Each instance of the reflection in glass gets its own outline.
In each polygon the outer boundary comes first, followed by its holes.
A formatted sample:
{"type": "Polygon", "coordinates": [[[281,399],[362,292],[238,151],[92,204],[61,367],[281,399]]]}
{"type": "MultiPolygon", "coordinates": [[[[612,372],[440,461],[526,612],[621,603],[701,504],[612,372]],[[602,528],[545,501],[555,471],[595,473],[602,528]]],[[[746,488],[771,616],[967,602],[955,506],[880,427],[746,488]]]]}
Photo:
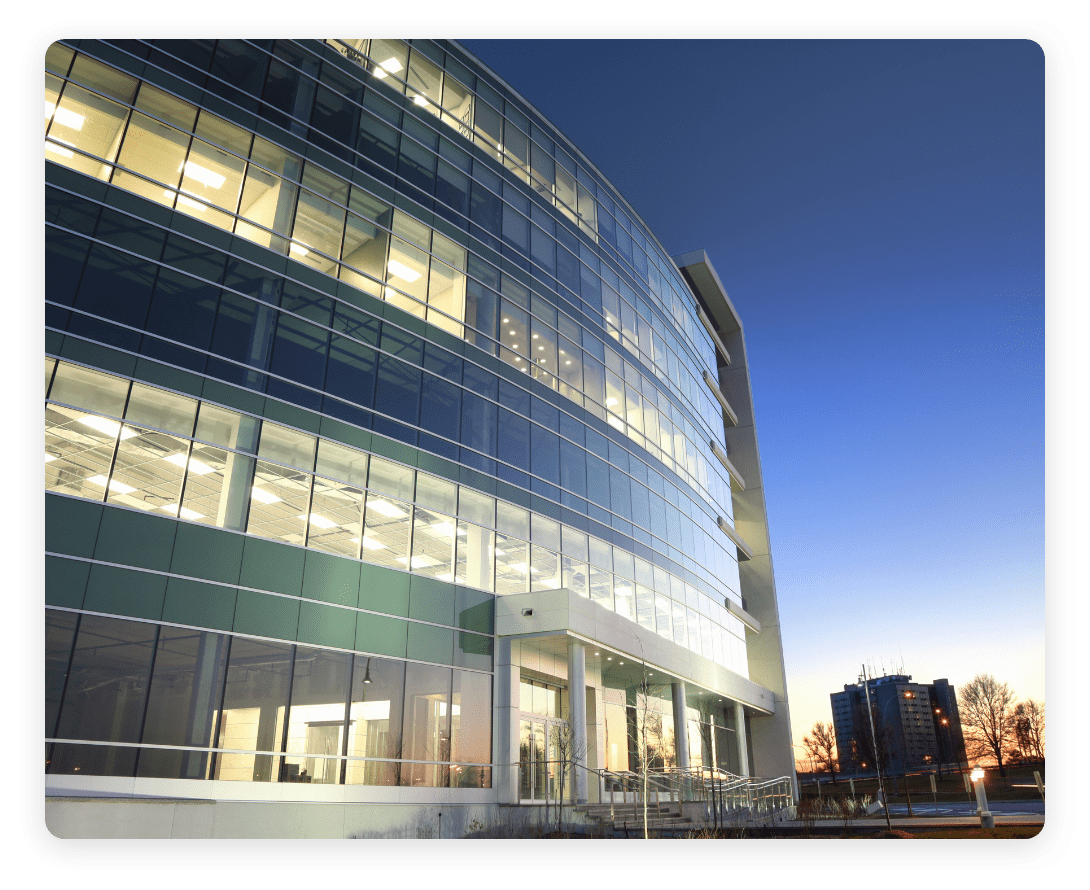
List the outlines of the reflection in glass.
{"type": "MultiPolygon", "coordinates": [[[[354,661],[349,717],[348,752],[350,758],[390,758],[396,760],[402,757],[401,725],[405,662],[356,655],[354,661]]],[[[400,784],[401,764],[348,759],[346,784],[389,785],[400,784]]]]}
{"type": "Polygon", "coordinates": [[[306,546],[329,552],[357,558],[360,550],[364,491],[358,487],[337,483],[315,476],[306,546]]]}
{"type": "Polygon", "coordinates": [[[47,404],[45,415],[45,489],[99,501],[103,500],[120,424],[106,418],[57,405],[47,404]]]}
{"type": "MultiPolygon", "coordinates": [[[[110,477],[107,501],[144,510],[158,510],[177,517],[183,476],[189,462],[189,441],[125,424],[122,429],[115,460],[110,477]]],[[[191,470],[196,474],[210,471],[201,463],[191,470]]],[[[192,514],[182,518],[198,518],[192,514]]],[[[103,479],[102,488],[107,487],[103,479]]]]}
{"type": "Polygon", "coordinates": [[[338,784],[340,780],[340,757],[345,736],[346,704],[349,676],[349,654],[298,646],[296,652],[285,754],[280,781],[304,783],[338,784]]]}
{"type": "Polygon", "coordinates": [[[448,783],[448,767],[443,763],[450,760],[450,713],[451,669],[411,662],[406,664],[405,686],[404,735],[406,758],[415,761],[441,761],[405,764],[401,778],[401,785],[446,787],[448,783]]]}
{"type": "Polygon", "coordinates": [[[307,509],[310,492],[311,475],[260,460],[256,464],[253,484],[250,494],[251,501],[246,532],[251,534],[302,545],[307,522],[307,509]]]}
{"type": "Polygon", "coordinates": [[[364,535],[362,541],[362,558],[369,562],[395,568],[405,569],[409,553],[411,505],[398,500],[369,492],[366,497],[364,535]]]}

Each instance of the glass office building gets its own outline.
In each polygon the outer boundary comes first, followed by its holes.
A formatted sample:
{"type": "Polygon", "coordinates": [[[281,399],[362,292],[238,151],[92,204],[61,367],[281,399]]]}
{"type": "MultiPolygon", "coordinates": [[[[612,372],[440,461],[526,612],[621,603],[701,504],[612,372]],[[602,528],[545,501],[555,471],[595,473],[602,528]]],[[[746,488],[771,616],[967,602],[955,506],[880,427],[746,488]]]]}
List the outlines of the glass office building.
{"type": "Polygon", "coordinates": [[[590,161],[515,91],[452,41],[327,40],[73,40],[50,45],[45,57],[45,774],[51,799],[96,795],[387,808],[407,819],[414,807],[532,805],[555,793],[554,742],[565,728],[579,742],[578,797],[602,770],[709,768],[770,777],[792,774],[782,650],[741,322],[703,251],[672,258],[590,161]],[[658,742],[653,757],[634,740],[634,711],[654,714],[658,742]]]}

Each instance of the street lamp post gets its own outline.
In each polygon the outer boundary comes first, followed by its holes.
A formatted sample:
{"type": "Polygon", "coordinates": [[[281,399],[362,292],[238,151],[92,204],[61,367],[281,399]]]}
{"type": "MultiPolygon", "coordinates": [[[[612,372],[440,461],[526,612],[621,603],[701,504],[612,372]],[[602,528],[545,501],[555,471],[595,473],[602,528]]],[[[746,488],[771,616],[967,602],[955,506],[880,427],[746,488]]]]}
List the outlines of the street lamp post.
{"type": "Polygon", "coordinates": [[[946,718],[942,717],[942,709],[937,707],[934,710],[937,717],[937,721],[940,725],[937,735],[939,754],[938,772],[940,777],[942,776],[942,768],[945,761],[945,746],[943,740],[943,728],[947,723],[946,718]]]}
{"type": "Polygon", "coordinates": [[[989,811],[984,782],[984,770],[978,767],[972,770],[970,777],[975,787],[978,806],[977,812],[980,817],[982,828],[995,828],[994,815],[989,811]]]}
{"type": "Polygon", "coordinates": [[[892,827],[889,813],[888,802],[885,795],[880,765],[881,759],[879,754],[873,719],[873,712],[870,701],[869,690],[869,680],[867,676],[865,664],[863,666],[863,681],[864,691],[867,703],[867,710],[871,731],[873,751],[875,755],[875,765],[879,786],[879,791],[882,801],[882,807],[886,817],[887,827],[892,832],[892,827]]]}

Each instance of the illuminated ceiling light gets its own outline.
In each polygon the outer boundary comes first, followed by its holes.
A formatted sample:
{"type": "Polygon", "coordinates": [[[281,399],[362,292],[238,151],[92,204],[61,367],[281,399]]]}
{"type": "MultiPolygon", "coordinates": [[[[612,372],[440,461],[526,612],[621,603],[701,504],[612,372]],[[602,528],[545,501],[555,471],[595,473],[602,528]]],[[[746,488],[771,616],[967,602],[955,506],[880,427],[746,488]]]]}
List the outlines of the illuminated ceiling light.
{"type": "Polygon", "coordinates": [[[632,594],[631,588],[627,587],[620,586],[615,588],[615,592],[623,596],[628,596],[632,594]]]}
{"type": "Polygon", "coordinates": [[[394,56],[381,63],[379,63],[381,69],[375,73],[380,77],[385,76],[385,72],[392,73],[396,73],[401,70],[403,66],[394,56]]]}
{"type": "Polygon", "coordinates": [[[418,106],[427,107],[429,104],[426,98],[422,95],[419,94],[414,97],[414,103],[418,105],[418,106]]]}
{"type": "Polygon", "coordinates": [[[74,153],[69,149],[56,144],[48,140],[45,143],[46,150],[57,154],[67,159],[70,159],[74,157],[74,153]]]}
{"type": "MultiPolygon", "coordinates": [[[[131,493],[137,489],[114,480],[109,480],[109,489],[123,495],[131,493]]],[[[97,476],[88,477],[85,481],[98,487],[106,487],[107,483],[107,478],[103,475],[95,475],[97,476]]]]}
{"type": "Polygon", "coordinates": [[[505,551],[500,550],[495,548],[494,552],[496,556],[505,557],[506,555],[505,551]]]}
{"type": "Polygon", "coordinates": [[[508,318],[504,318],[503,321],[504,324],[509,323],[509,319],[508,318]]]}
{"type": "Polygon", "coordinates": [[[388,263],[388,270],[396,276],[411,283],[415,281],[421,277],[421,273],[414,270],[408,266],[396,260],[391,259],[388,263]]]}
{"type": "Polygon", "coordinates": [[[185,175],[200,182],[207,187],[218,189],[225,183],[226,177],[192,161],[187,160],[184,164],[185,175]]]}
{"type": "Polygon", "coordinates": [[[50,454],[49,452],[45,452],[45,458],[44,463],[48,463],[56,459],[58,455],[50,454]]]}
{"type": "MultiPolygon", "coordinates": [[[[364,536],[362,540],[362,546],[366,549],[373,551],[382,549],[386,549],[387,546],[371,538],[364,536]]],[[[356,543],[360,543],[361,539],[357,538],[351,538],[352,542],[356,543]]]]}
{"type": "Polygon", "coordinates": [[[306,248],[293,241],[289,243],[289,252],[305,257],[311,252],[306,248]]]}
{"type": "Polygon", "coordinates": [[[57,108],[51,103],[47,101],[45,104],[45,117],[53,116],[55,121],[73,130],[80,131],[85,121],[85,116],[66,108],[57,108]]]}
{"type": "Polygon", "coordinates": [[[509,332],[513,337],[516,333],[516,331],[514,330],[510,330],[509,332]]]}
{"type": "Polygon", "coordinates": [[[424,555],[413,555],[410,562],[406,557],[398,557],[395,561],[404,564],[409,563],[411,569],[427,568],[439,565],[439,561],[431,557],[424,555]]]}
{"type": "Polygon", "coordinates": [[[533,334],[532,337],[534,339],[538,339],[539,337],[539,335],[537,334],[533,334]]]}
{"type": "Polygon", "coordinates": [[[251,495],[252,499],[264,504],[271,504],[282,501],[281,498],[269,492],[254,486],[251,490],[251,495]]]}
{"type": "MultiPolygon", "coordinates": [[[[204,517],[204,515],[185,507],[180,507],[180,514],[182,518],[190,520],[196,520],[204,517]]],[[[163,505],[159,508],[173,515],[178,515],[178,503],[163,505]]]]}
{"type": "MultiPolygon", "coordinates": [[[[213,468],[195,459],[188,460],[189,472],[199,475],[204,475],[213,472],[213,468]]],[[[181,468],[186,467],[186,456],[182,453],[176,453],[163,459],[181,468]]]]}
{"type": "Polygon", "coordinates": [[[443,581],[449,582],[453,581],[453,574],[450,572],[445,572],[441,573],[438,573],[435,577],[443,581]]]}
{"type": "Polygon", "coordinates": [[[539,351],[544,351],[545,347],[543,346],[539,346],[539,351]]]}
{"type": "Polygon", "coordinates": [[[407,513],[387,501],[381,499],[373,500],[367,500],[367,510],[372,509],[381,514],[390,518],[402,518],[408,515],[407,513]]]}
{"type": "MultiPolygon", "coordinates": [[[[338,524],[318,514],[312,512],[309,514],[310,524],[313,526],[324,530],[337,527],[338,524]]],[[[295,518],[306,520],[307,515],[300,515],[295,518]]]]}
{"type": "Polygon", "coordinates": [[[434,523],[430,526],[430,530],[434,533],[448,537],[454,534],[454,526],[449,522],[444,521],[442,522],[434,523]]]}
{"type": "Polygon", "coordinates": [[[517,571],[525,571],[527,568],[527,564],[523,562],[513,564],[509,567],[517,571]]]}
{"type": "MultiPolygon", "coordinates": [[[[90,427],[108,435],[113,436],[117,435],[120,424],[102,417],[91,415],[87,415],[79,419],[80,422],[90,427]]],[[[136,432],[128,428],[122,429],[120,439],[125,440],[137,436],[136,432]]]]}
{"type": "Polygon", "coordinates": [[[566,360],[565,363],[566,365],[570,365],[571,364],[571,360],[566,360]]]}
{"type": "Polygon", "coordinates": [[[617,404],[618,400],[612,397],[608,397],[605,403],[607,407],[610,407],[617,404]]]}
{"type": "Polygon", "coordinates": [[[179,204],[201,212],[203,212],[207,209],[207,205],[183,195],[179,194],[178,199],[179,204]]]}

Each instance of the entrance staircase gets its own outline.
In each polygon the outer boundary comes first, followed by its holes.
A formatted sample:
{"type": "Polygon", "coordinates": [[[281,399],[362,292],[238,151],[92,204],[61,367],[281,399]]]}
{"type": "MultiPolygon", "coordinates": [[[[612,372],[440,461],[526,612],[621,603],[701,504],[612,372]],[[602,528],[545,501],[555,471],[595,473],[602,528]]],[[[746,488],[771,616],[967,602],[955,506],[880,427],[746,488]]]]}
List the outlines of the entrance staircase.
{"type": "MultiPolygon", "coordinates": [[[[631,837],[642,838],[644,834],[644,809],[642,803],[618,803],[612,807],[608,804],[593,804],[577,806],[576,810],[583,813],[588,821],[597,826],[600,832],[615,837],[631,837]]],[[[689,817],[682,814],[680,802],[664,802],[660,803],[649,803],[647,807],[647,828],[650,835],[657,837],[675,837],[687,835],[699,828],[689,817]]]]}

